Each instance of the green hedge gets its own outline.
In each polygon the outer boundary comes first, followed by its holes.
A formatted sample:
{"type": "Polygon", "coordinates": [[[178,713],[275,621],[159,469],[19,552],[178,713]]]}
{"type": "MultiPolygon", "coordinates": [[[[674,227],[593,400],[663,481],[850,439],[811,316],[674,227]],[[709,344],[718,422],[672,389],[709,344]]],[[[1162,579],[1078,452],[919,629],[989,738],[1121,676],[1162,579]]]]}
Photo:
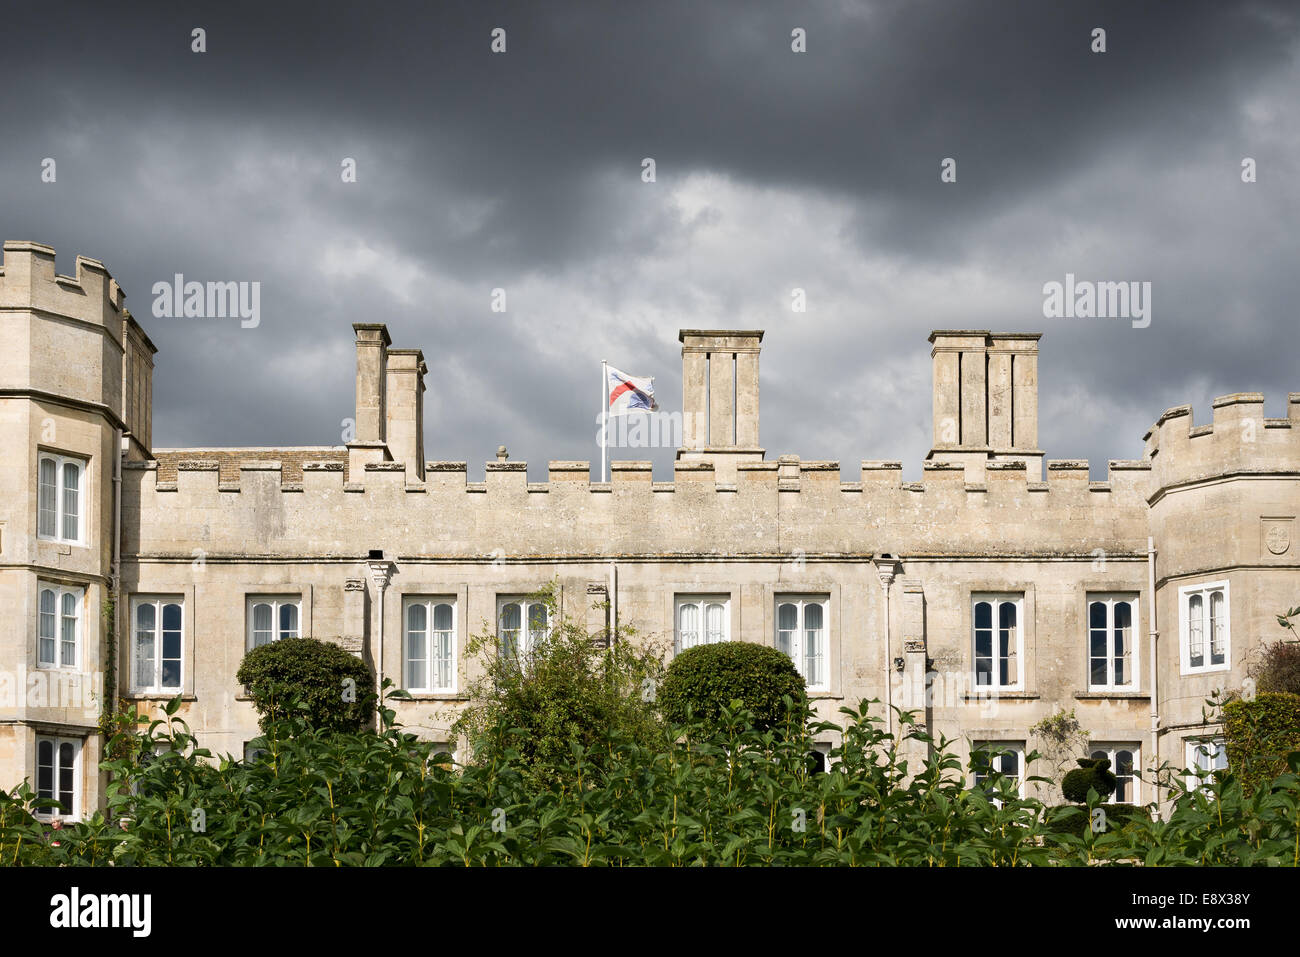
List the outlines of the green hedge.
{"type": "MultiPolygon", "coordinates": [[[[1072,834],[1083,837],[1091,827],[1092,813],[1087,807],[1076,804],[1064,804],[1048,808],[1045,830],[1050,834],[1072,834]]],[[[1135,821],[1149,823],[1151,819],[1149,811],[1145,807],[1129,804],[1097,804],[1105,812],[1107,830],[1122,829],[1135,821]]]]}
{"type": "Polygon", "coordinates": [[[374,678],[364,662],[338,645],[310,638],[285,638],[253,649],[246,654],[237,672],[236,680],[246,686],[261,717],[260,724],[265,733],[273,722],[285,716],[292,701],[300,702],[300,711],[312,727],[327,731],[360,730],[370,725],[374,717],[374,678]]]}
{"type": "Polygon", "coordinates": [[[806,684],[788,656],[775,648],[742,641],[728,641],[686,649],[672,661],[658,690],[657,698],[664,717],[672,723],[686,723],[688,706],[696,719],[709,723],[717,721],[723,709],[738,701],[751,713],[755,728],[765,730],[780,727],[788,721],[783,697],[792,698],[796,714],[802,714],[807,705],[806,684]]]}
{"type": "Polygon", "coordinates": [[[1235,699],[1224,706],[1225,733],[1229,766],[1241,782],[1246,795],[1252,794],[1260,782],[1271,779],[1287,770],[1286,756],[1289,752],[1300,751],[1300,695],[1276,692],[1261,692],[1253,700],[1235,699]]]}

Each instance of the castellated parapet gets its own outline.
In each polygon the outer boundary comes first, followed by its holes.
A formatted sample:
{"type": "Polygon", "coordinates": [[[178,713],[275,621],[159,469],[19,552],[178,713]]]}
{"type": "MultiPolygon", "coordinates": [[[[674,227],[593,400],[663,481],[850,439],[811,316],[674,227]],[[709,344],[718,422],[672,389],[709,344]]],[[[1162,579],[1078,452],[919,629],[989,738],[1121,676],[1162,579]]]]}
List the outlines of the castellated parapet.
{"type": "Polygon", "coordinates": [[[125,475],[128,509],[134,510],[126,542],[131,551],[150,556],[175,555],[174,542],[200,541],[209,554],[362,556],[372,547],[399,556],[477,559],[500,549],[513,556],[568,556],[594,559],[747,555],[861,555],[892,548],[914,555],[964,555],[977,540],[979,552],[1046,556],[1089,555],[1098,547],[1116,555],[1142,552],[1147,470],[1145,463],[1112,462],[1108,482],[1089,482],[1087,462],[1051,462],[1047,482],[1027,482],[1023,463],[989,463],[982,483],[968,483],[963,466],[927,465],[924,483],[903,483],[898,463],[863,462],[860,481],[842,482],[838,462],[806,462],[790,455],[777,462],[741,463],[736,483],[716,483],[712,463],[677,462],[674,482],[653,482],[649,462],[613,462],[609,483],[591,482],[589,462],[550,462],[548,482],[528,483],[525,462],[486,462],[485,482],[468,482],[465,462],[427,462],[425,482],[415,482],[401,464],[368,464],[361,475],[345,475],[340,462],[304,462],[301,483],[283,483],[281,462],[243,462],[237,484],[220,484],[217,462],[179,461],[174,482],[159,482],[157,463],[131,463],[125,475]],[[340,530],[323,541],[323,529],[340,530]]]}
{"type": "Polygon", "coordinates": [[[1176,406],[1164,412],[1145,435],[1145,457],[1152,465],[1152,498],[1169,490],[1188,484],[1236,476],[1286,475],[1300,473],[1300,393],[1288,394],[1287,417],[1273,418],[1264,416],[1265,396],[1255,391],[1221,396],[1214,399],[1212,422],[1195,426],[1191,405],[1176,406]]]}

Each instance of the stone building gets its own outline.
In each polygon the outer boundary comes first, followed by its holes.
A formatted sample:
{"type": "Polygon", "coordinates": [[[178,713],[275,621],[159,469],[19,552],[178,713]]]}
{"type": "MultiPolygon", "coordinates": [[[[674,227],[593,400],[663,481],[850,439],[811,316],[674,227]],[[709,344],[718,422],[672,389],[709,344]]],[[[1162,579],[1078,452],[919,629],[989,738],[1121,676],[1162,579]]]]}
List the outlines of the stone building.
{"type": "Polygon", "coordinates": [[[1037,335],[942,330],[932,334],[934,439],[921,482],[903,483],[899,461],[863,461],[857,480],[842,482],[839,463],[767,456],[759,440],[759,330],[682,330],[684,438],[672,482],[654,482],[648,461],[613,461],[610,482],[593,481],[589,462],[550,461],[547,482],[529,482],[524,462],[488,461],[484,482],[468,481],[466,463],[424,459],[422,414],[425,366],[419,349],[393,349],[383,324],[356,324],[356,439],[338,448],[154,449],[151,436],[153,346],[102,263],[78,257],[74,277],[56,275],[54,249],[33,242],[6,242],[0,278],[0,636],[0,787],[27,780],[79,816],[101,804],[99,713],[107,690],[152,711],[179,693],[182,716],[212,752],[240,755],[256,733],[256,714],[234,677],[245,651],[291,634],[341,642],[413,696],[395,705],[403,724],[454,749],[447,731],[471,676],[465,636],[493,631],[524,648],[543,616],[527,596],[555,581],[562,611],[601,630],[614,620],[672,648],[722,639],[781,646],[796,660],[824,717],[867,698],[907,710],[961,750],[992,747],[1003,770],[1020,778],[1054,770],[1024,756],[1049,744],[1034,727],[1052,714],[1074,711],[1093,749],[1107,753],[1123,773],[1126,800],[1160,800],[1147,768],[1222,762],[1217,726],[1203,721],[1203,703],[1216,688],[1241,687],[1252,651],[1282,634],[1274,619],[1300,592],[1292,530],[1300,502],[1300,393],[1289,396],[1288,418],[1265,418],[1262,395],[1244,392],[1215,399],[1211,423],[1194,426],[1190,406],[1165,410],[1148,432],[1142,460],[1110,462],[1106,481],[1091,481],[1086,461],[1045,459],[1037,439],[1037,335]]]}

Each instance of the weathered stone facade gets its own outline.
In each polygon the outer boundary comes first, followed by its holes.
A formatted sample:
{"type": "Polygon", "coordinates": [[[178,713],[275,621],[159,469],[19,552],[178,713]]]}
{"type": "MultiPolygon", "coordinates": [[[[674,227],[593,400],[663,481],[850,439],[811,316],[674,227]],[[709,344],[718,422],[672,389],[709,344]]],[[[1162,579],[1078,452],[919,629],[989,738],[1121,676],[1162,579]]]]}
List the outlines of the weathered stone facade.
{"type": "MultiPolygon", "coordinates": [[[[588,462],[551,461],[547,482],[530,483],[523,462],[489,461],[484,482],[467,482],[466,463],[423,460],[423,362],[419,349],[393,349],[383,325],[358,323],[356,439],[340,448],[156,450],[150,442],[152,343],[124,307],[122,292],[100,263],[79,257],[75,278],[55,276],[53,249],[33,243],[6,243],[0,281],[0,429],[8,453],[0,464],[0,787],[61,772],[75,778],[78,813],[99,804],[100,694],[54,701],[54,685],[102,682],[115,632],[116,693],[151,710],[181,691],[181,715],[212,752],[239,754],[256,732],[256,715],[233,676],[255,633],[254,604],[293,605],[294,632],[343,643],[401,686],[406,682],[406,605],[417,596],[451,606],[455,638],[450,687],[395,704],[403,724],[443,741],[470,677],[464,636],[494,631],[503,596],[523,596],[555,580],[564,613],[604,629],[610,617],[672,647],[679,639],[679,599],[702,595],[721,610],[715,636],[775,644],[783,600],[820,605],[820,626],[801,639],[819,645],[817,710],[833,720],[840,706],[874,698],[910,711],[963,750],[979,742],[1041,749],[1034,725],[1054,712],[1073,710],[1094,744],[1131,751],[1140,768],[1185,764],[1188,742],[1212,735],[1201,708],[1212,689],[1241,686],[1252,650],[1281,634],[1273,617],[1294,603],[1299,588],[1293,523],[1300,506],[1300,394],[1290,395],[1288,419],[1266,419],[1258,393],[1217,398],[1211,424],[1193,427],[1190,407],[1166,410],[1148,433],[1142,461],[1111,461],[1107,481],[1090,482],[1087,462],[1045,462],[1037,444],[1037,336],[952,330],[933,333],[935,439],[920,483],[902,483],[900,462],[863,461],[859,481],[841,482],[839,463],[768,457],[759,445],[758,330],[683,330],[684,435],[672,482],[653,482],[649,462],[613,461],[610,482],[593,482],[588,462]],[[74,464],[75,494],[42,461],[74,464]],[[69,620],[76,635],[70,662],[57,642],[69,620]],[[1090,658],[1098,620],[1105,660],[1090,658]],[[42,616],[44,592],[55,597],[55,616],[42,616]],[[145,620],[156,622],[144,647],[137,634],[145,620]]],[[[1136,797],[1158,799],[1145,772],[1136,797]]],[[[1019,774],[1051,772],[1042,760],[1019,774]]]]}

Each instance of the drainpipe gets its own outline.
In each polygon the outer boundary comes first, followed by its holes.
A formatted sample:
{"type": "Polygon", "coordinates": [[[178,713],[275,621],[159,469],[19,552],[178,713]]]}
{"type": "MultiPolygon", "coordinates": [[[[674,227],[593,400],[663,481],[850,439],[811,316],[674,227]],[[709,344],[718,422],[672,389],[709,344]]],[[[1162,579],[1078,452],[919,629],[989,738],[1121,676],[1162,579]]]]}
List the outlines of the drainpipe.
{"type": "Polygon", "coordinates": [[[893,664],[890,607],[891,585],[897,573],[898,563],[890,553],[885,553],[874,561],[884,594],[884,661],[883,672],[885,699],[885,711],[886,733],[892,736],[893,732],[892,719],[892,668],[893,664]]]}
{"type": "Polygon", "coordinates": [[[608,585],[609,613],[609,646],[612,651],[616,641],[618,614],[617,589],[618,585],[618,568],[616,562],[611,561],[609,565],[608,585]]]}
{"type": "Polygon", "coordinates": [[[393,571],[393,563],[382,559],[382,551],[370,553],[374,556],[368,563],[372,581],[375,585],[378,617],[376,635],[376,680],[375,688],[377,696],[376,709],[376,730],[382,729],[382,716],[380,712],[383,707],[382,689],[384,677],[384,612],[385,592],[393,571]]]}
{"type": "MultiPolygon", "coordinates": [[[[111,586],[114,604],[113,620],[111,626],[117,635],[118,645],[115,651],[117,660],[114,664],[121,661],[120,647],[124,639],[118,626],[122,619],[121,533],[122,493],[122,463],[125,439],[123,429],[114,429],[115,450],[113,477],[113,543],[111,573],[111,586]]],[[[115,667],[113,687],[105,687],[103,706],[111,709],[116,703],[117,676],[115,667]]]]}
{"type": "MultiPolygon", "coordinates": [[[[1151,767],[1158,766],[1160,720],[1159,715],[1157,650],[1158,638],[1155,586],[1155,565],[1156,553],[1153,538],[1149,536],[1147,553],[1148,565],[1148,614],[1150,625],[1149,636],[1151,702],[1150,727],[1151,749],[1151,767]]],[[[1152,778],[1153,796],[1159,813],[1159,786],[1153,773],[1152,778]]]]}

